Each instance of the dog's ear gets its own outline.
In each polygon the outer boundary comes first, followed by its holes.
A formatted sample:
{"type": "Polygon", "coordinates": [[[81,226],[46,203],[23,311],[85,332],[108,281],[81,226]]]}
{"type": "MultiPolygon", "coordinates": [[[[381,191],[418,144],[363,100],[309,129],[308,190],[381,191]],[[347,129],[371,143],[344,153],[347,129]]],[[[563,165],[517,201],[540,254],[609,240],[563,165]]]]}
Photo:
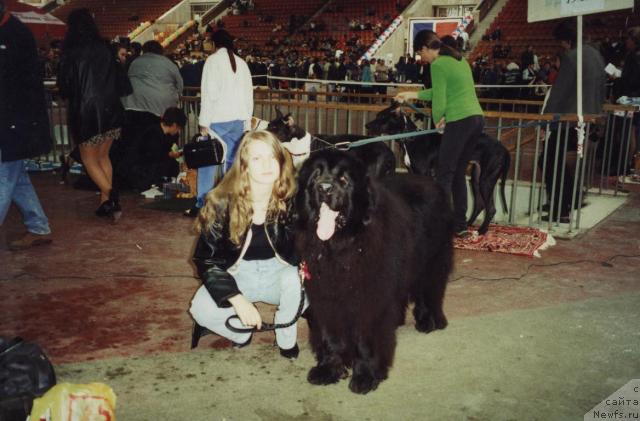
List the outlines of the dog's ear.
{"type": "Polygon", "coordinates": [[[367,174],[366,178],[367,188],[368,204],[367,208],[366,213],[363,218],[363,223],[365,226],[369,224],[373,221],[373,216],[377,207],[378,197],[377,199],[377,194],[376,190],[373,185],[373,180],[371,176],[367,174]]]}
{"type": "Polygon", "coordinates": [[[393,100],[392,99],[389,109],[392,111],[396,111],[401,110],[401,103],[397,101],[393,100]]]}
{"type": "Polygon", "coordinates": [[[281,111],[278,106],[275,106],[276,115],[277,119],[282,119],[283,117],[283,115],[281,111]]]}

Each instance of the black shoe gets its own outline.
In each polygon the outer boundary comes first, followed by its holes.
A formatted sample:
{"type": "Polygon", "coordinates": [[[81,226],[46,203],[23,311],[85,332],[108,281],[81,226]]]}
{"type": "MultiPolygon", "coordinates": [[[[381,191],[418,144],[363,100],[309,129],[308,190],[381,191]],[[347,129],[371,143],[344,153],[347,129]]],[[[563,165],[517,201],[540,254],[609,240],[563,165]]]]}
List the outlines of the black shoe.
{"type": "Polygon", "coordinates": [[[297,344],[297,342],[293,347],[289,349],[285,349],[279,348],[280,354],[282,357],[293,360],[297,358],[299,354],[299,348],[297,344]]]}
{"type": "Polygon", "coordinates": [[[251,343],[252,339],[252,334],[247,341],[243,343],[237,343],[232,341],[232,347],[235,349],[239,349],[243,348],[247,346],[251,343]]]}
{"type": "Polygon", "coordinates": [[[114,189],[110,190],[109,199],[113,204],[113,209],[111,215],[112,218],[114,223],[118,221],[122,215],[122,210],[119,201],[119,196],[118,192],[114,189]]]}
{"type": "Polygon", "coordinates": [[[102,202],[98,208],[95,212],[96,215],[100,217],[111,217],[114,209],[114,204],[111,200],[107,200],[103,202],[102,202]]]}
{"type": "Polygon", "coordinates": [[[196,218],[198,215],[200,209],[194,206],[194,207],[191,208],[183,212],[183,215],[187,217],[196,218]]]}
{"type": "Polygon", "coordinates": [[[203,336],[214,333],[208,329],[200,325],[196,322],[194,322],[194,324],[192,332],[192,336],[191,349],[197,348],[200,338],[203,336]]]}

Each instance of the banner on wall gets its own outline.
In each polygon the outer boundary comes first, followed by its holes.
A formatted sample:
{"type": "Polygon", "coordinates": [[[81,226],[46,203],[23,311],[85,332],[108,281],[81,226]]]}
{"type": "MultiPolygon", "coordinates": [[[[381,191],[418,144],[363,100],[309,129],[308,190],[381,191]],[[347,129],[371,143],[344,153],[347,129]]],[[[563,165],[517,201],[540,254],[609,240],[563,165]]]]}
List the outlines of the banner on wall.
{"type": "Polygon", "coordinates": [[[407,45],[409,54],[413,54],[413,41],[416,34],[423,30],[430,30],[435,32],[440,38],[446,35],[450,35],[456,38],[470,24],[473,18],[470,14],[468,16],[452,18],[414,18],[409,20],[408,42],[407,45]]]}

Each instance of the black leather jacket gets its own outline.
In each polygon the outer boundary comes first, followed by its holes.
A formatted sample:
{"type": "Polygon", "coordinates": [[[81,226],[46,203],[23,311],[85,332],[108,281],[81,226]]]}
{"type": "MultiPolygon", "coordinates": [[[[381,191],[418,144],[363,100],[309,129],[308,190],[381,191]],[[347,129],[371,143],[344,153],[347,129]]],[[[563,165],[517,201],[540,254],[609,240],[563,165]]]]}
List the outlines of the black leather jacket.
{"type": "Polygon", "coordinates": [[[67,115],[69,131],[76,146],[94,136],[122,126],[124,115],[124,109],[119,98],[123,93],[121,82],[124,70],[120,66],[106,43],[98,41],[83,44],[63,53],[58,71],[57,84],[62,96],[69,99],[67,115]]]}
{"type": "MultiPolygon", "coordinates": [[[[197,269],[198,275],[216,304],[220,307],[228,307],[232,305],[227,300],[240,293],[235,278],[227,271],[240,259],[250,227],[241,238],[241,246],[237,246],[231,242],[229,231],[228,202],[221,200],[216,207],[219,223],[210,232],[201,234],[197,242],[194,254],[192,259],[197,269]]],[[[277,258],[291,265],[297,265],[299,261],[294,251],[293,232],[293,213],[289,204],[289,211],[273,222],[265,222],[265,227],[268,239],[274,249],[277,258]]]]}

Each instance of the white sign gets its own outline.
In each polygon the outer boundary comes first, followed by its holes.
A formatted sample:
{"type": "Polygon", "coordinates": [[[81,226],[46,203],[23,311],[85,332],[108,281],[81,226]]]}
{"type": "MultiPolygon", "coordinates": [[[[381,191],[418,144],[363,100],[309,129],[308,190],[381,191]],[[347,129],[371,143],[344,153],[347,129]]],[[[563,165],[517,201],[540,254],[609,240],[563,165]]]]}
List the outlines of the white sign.
{"type": "Polygon", "coordinates": [[[541,21],[573,16],[597,13],[608,11],[633,8],[633,0],[528,0],[528,22],[532,22],[541,21]]]}

